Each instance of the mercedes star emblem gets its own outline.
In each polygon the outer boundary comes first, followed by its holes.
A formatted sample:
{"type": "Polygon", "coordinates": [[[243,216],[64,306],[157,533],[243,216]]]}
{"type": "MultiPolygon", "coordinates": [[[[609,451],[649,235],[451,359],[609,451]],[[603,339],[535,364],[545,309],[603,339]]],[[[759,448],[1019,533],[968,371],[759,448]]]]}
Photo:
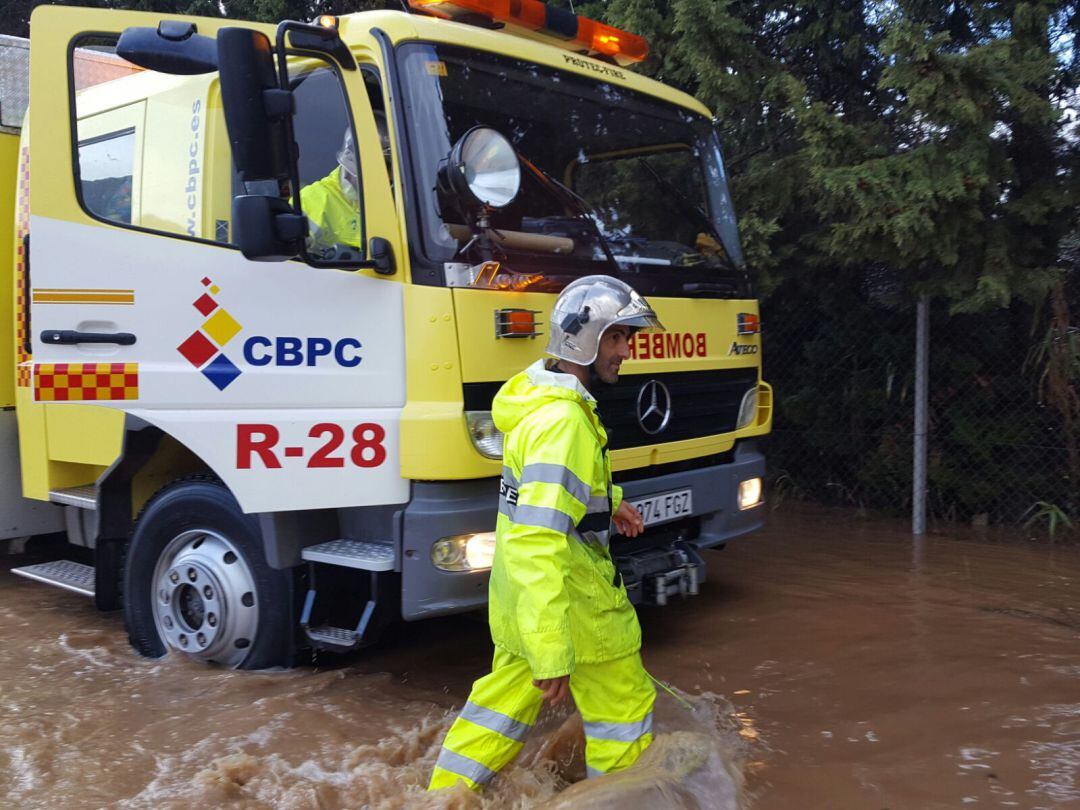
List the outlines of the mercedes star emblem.
{"type": "Polygon", "coordinates": [[[639,425],[644,432],[650,435],[658,434],[666,428],[671,418],[672,406],[671,395],[666,385],[658,380],[651,380],[642,385],[637,398],[637,417],[639,425]]]}

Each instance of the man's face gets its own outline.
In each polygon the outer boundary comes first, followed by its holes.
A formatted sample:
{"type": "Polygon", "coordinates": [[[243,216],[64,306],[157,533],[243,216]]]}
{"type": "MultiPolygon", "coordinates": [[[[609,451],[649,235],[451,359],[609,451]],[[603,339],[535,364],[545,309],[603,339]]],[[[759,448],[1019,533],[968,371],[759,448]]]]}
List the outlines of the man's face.
{"type": "Polygon", "coordinates": [[[615,325],[608,328],[604,333],[600,341],[597,357],[593,364],[597,377],[606,384],[613,384],[618,381],[621,364],[630,356],[629,340],[631,336],[631,329],[623,325],[615,325]]]}

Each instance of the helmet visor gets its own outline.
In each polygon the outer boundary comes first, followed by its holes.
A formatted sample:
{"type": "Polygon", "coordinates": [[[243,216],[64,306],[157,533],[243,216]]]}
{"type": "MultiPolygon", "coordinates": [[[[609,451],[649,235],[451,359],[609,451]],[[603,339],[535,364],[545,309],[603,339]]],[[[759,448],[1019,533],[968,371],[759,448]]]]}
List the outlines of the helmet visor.
{"type": "Polygon", "coordinates": [[[357,164],[353,139],[351,130],[346,130],[341,147],[337,153],[336,158],[339,165],[346,171],[354,177],[358,174],[357,169],[357,164]]]}
{"type": "Polygon", "coordinates": [[[647,331],[667,331],[647,301],[635,292],[632,292],[630,301],[620,309],[611,324],[620,324],[647,331]]]}

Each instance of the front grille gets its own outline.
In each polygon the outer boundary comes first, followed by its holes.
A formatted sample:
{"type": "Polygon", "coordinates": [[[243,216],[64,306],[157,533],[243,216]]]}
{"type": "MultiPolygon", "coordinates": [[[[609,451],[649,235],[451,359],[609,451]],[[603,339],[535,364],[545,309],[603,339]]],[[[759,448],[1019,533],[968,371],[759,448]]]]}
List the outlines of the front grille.
{"type": "MultiPolygon", "coordinates": [[[[623,375],[615,385],[596,384],[594,391],[602,421],[609,435],[609,445],[612,450],[691,439],[731,432],[735,429],[740,405],[746,391],[757,384],[759,371],[754,367],[737,369],[634,375],[623,375]],[[663,383],[671,395],[671,417],[663,430],[655,434],[648,434],[637,421],[638,398],[643,385],[653,380],[663,383]]],[[[466,383],[464,387],[465,410],[490,410],[492,399],[502,383],[466,383]]]]}
{"type": "MultiPolygon", "coordinates": [[[[599,414],[609,435],[610,448],[617,449],[672,442],[731,432],[735,429],[741,402],[748,389],[757,384],[758,374],[756,367],[738,369],[621,376],[615,386],[599,385],[593,393],[597,397],[599,414]],[[638,421],[638,400],[643,386],[653,380],[663,383],[671,397],[671,416],[664,430],[654,434],[647,433],[638,421]]],[[[645,404],[651,398],[646,393],[645,404]]]]}

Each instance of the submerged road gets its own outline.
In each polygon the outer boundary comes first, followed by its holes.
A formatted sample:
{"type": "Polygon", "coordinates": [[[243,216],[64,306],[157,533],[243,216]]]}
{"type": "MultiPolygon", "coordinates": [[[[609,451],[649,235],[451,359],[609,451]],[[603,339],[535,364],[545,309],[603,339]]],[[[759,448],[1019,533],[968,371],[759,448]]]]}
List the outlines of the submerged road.
{"type": "MultiPolygon", "coordinates": [[[[692,791],[701,807],[834,808],[1080,807],[1080,548],[932,536],[917,544],[903,529],[849,521],[842,512],[774,515],[767,530],[707,556],[710,574],[701,596],[642,613],[647,667],[691,698],[693,715],[665,696],[658,707],[660,732],[704,732],[714,745],[713,775],[692,791]]],[[[119,614],[98,614],[84,598],[19,579],[7,571],[30,557],[0,557],[0,806],[54,808],[227,806],[249,808],[533,807],[553,798],[572,771],[529,762],[511,769],[484,801],[460,795],[429,799],[421,790],[453,712],[491,659],[485,625],[475,618],[459,617],[399,627],[389,641],[342,664],[324,657],[316,665],[287,672],[243,673],[216,670],[173,659],[149,662],[130,653],[119,614]]],[[[548,715],[528,753],[549,739],[565,716],[548,715]]],[[[649,805],[640,793],[629,793],[621,810],[649,805]]]]}

